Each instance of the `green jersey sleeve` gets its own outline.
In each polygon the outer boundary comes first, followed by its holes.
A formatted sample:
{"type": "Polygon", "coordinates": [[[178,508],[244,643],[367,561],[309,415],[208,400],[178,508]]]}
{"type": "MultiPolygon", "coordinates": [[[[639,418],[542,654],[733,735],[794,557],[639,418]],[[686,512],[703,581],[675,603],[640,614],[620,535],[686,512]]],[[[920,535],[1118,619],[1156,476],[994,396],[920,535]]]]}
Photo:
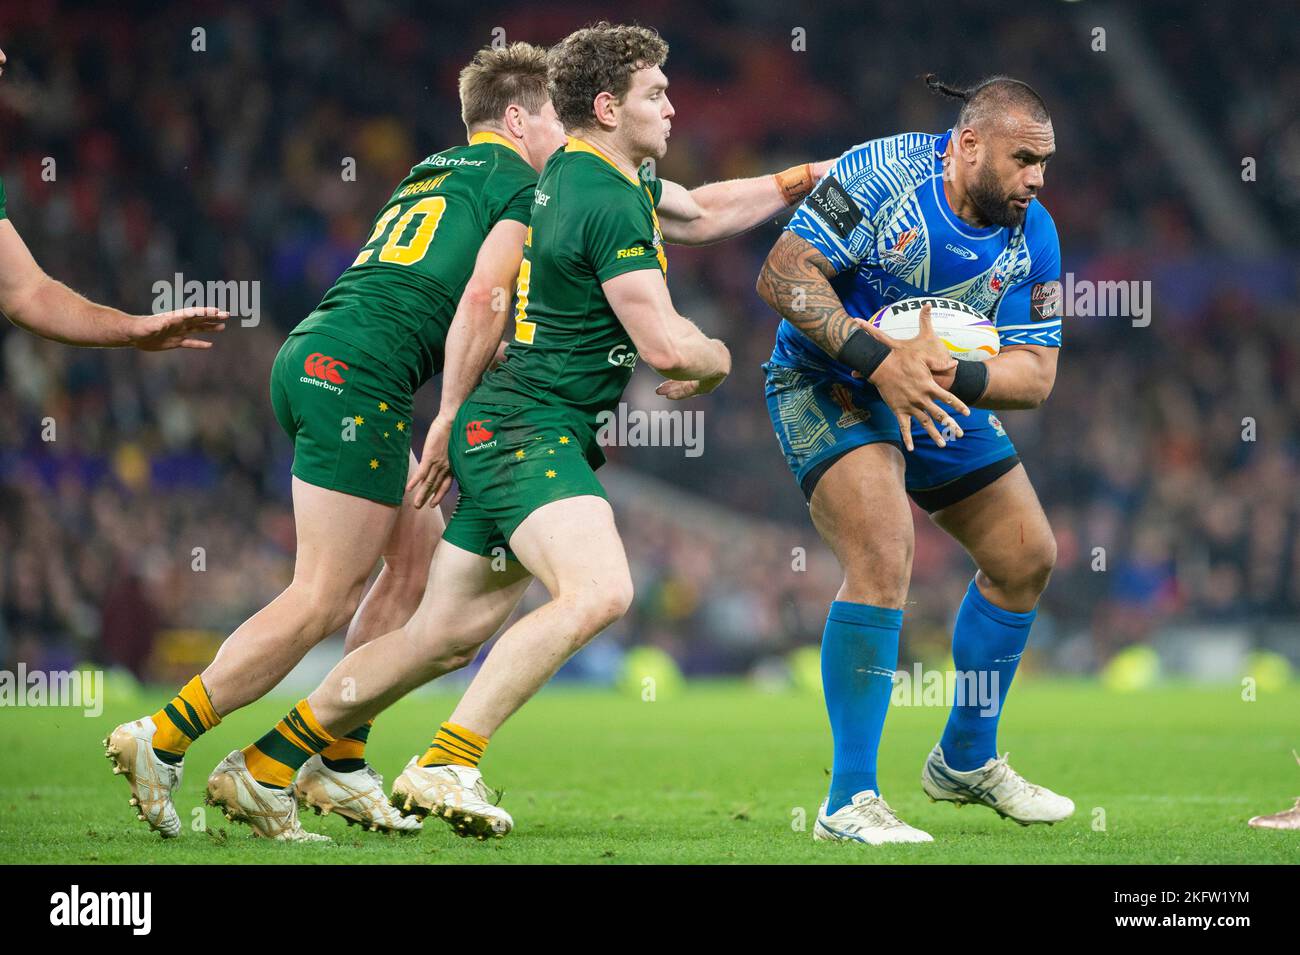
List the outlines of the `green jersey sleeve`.
{"type": "Polygon", "coordinates": [[[644,186],[650,191],[653,205],[657,208],[662,196],[662,181],[649,173],[648,168],[643,166],[639,171],[639,177],[644,186]]]}
{"type": "Polygon", "coordinates": [[[0,220],[7,219],[6,202],[6,195],[3,180],[0,178],[0,220]]]}
{"type": "Polygon", "coordinates": [[[495,201],[496,206],[500,211],[496,219],[489,227],[502,219],[509,219],[526,225],[530,223],[537,178],[536,172],[528,165],[503,157],[493,171],[485,188],[495,201]]]}
{"type": "Polygon", "coordinates": [[[660,269],[653,218],[642,205],[625,200],[621,202],[589,202],[583,212],[584,256],[598,280],[602,282],[621,274],[641,269],[660,269]]]}

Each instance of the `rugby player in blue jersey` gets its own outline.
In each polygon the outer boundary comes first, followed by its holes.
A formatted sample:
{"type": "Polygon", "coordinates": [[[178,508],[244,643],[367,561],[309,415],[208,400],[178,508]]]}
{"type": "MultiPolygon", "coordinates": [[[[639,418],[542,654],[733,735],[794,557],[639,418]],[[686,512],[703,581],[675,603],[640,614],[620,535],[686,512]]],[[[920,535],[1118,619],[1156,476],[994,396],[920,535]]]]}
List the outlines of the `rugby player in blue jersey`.
{"type": "Polygon", "coordinates": [[[968,551],[978,568],[957,615],[952,647],[959,691],[944,732],[923,766],[922,787],[932,799],[986,805],[1022,824],[1058,822],[1074,812],[1073,802],[1019,776],[997,752],[997,721],[1055,559],[1055,541],[1036,494],[995,411],[1042,405],[1054,383],[1061,332],[1058,238],[1052,219],[1036,197],[1056,144],[1049,114],[1042,100],[1026,83],[995,76],[967,90],[947,86],[930,75],[930,89],[963,101],[954,127],[941,135],[910,133],[869,141],[846,151],[793,217],[761,268],[757,291],[783,317],[767,372],[766,396],[777,437],[809,504],[812,521],[843,567],[844,581],[828,615],[821,650],[823,681],[834,746],[831,788],[814,827],[814,838],[871,843],[932,841],[929,835],[902,822],[880,795],[875,760],[891,692],[915,540],[907,494],[968,551]],[[919,295],[957,299],[989,317],[998,330],[1002,351],[985,363],[954,360],[934,334],[924,309],[921,336],[905,342],[891,339],[862,322],[885,304],[919,295]],[[988,686],[997,703],[962,690],[988,686]]]}

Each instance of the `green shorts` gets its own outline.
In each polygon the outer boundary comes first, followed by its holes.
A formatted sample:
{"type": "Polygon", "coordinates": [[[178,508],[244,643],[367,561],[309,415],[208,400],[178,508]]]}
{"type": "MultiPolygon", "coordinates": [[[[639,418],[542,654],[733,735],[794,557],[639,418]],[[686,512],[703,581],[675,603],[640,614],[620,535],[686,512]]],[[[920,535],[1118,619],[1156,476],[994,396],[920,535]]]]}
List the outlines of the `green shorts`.
{"type": "Polygon", "coordinates": [[[557,500],[586,495],[608,496],[593,472],[605,459],[596,443],[595,434],[576,410],[540,405],[519,408],[469,400],[462,406],[453,425],[449,448],[450,464],[459,485],[460,497],[442,537],[458,547],[483,556],[511,555],[507,542],[521,523],[535,510],[557,500]]]}
{"type": "Polygon", "coordinates": [[[408,382],[353,346],[317,332],[291,334],[274,360],[270,385],[272,404],[277,421],[294,443],[293,475],[310,484],[391,505],[401,504],[407,479],[412,420],[412,395],[408,382]]]}

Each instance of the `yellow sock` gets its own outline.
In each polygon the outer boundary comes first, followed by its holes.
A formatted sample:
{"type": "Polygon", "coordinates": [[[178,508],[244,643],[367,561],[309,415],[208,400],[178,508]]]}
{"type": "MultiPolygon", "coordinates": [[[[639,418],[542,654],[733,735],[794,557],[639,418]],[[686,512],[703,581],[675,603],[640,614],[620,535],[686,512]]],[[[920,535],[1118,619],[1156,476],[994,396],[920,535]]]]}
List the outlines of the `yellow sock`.
{"type": "Polygon", "coordinates": [[[454,723],[442,723],[429,748],[419,759],[418,764],[425,767],[451,764],[476,767],[483,755],[489,739],[454,723]]]}
{"type": "Polygon", "coordinates": [[[179,762],[192,742],[220,722],[220,717],[213,708],[200,676],[196,675],[173,699],[160,710],[152,715],[156,730],[152,743],[154,749],[160,757],[170,762],[179,762]]]}
{"type": "Polygon", "coordinates": [[[292,783],[297,770],[312,756],[336,741],[317,721],[306,699],[297,704],[274,728],[253,744],[242,749],[250,774],[262,785],[273,788],[288,788],[292,783]]]}
{"type": "Polygon", "coordinates": [[[372,720],[332,743],[321,752],[322,759],[326,766],[338,772],[352,772],[365,768],[365,748],[370,730],[374,721],[372,720]]]}

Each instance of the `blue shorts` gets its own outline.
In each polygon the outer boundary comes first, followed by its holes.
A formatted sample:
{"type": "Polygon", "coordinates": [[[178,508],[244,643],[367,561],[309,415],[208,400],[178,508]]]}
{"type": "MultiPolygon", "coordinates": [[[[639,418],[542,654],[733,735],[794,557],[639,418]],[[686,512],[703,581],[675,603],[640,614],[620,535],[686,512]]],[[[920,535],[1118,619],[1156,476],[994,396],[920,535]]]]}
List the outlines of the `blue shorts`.
{"type": "Polygon", "coordinates": [[[1016,466],[1020,458],[996,414],[975,408],[968,417],[954,416],[963,429],[963,436],[940,449],[921,425],[912,422],[913,452],[904,450],[896,418],[872,386],[827,368],[796,367],[770,362],[763,366],[766,376],[765,394],[770,417],[788,465],[809,500],[819,479],[839,457],[853,449],[878,442],[892,443],[904,453],[906,489],[916,503],[927,511],[937,511],[970,496],[1016,466]]]}

